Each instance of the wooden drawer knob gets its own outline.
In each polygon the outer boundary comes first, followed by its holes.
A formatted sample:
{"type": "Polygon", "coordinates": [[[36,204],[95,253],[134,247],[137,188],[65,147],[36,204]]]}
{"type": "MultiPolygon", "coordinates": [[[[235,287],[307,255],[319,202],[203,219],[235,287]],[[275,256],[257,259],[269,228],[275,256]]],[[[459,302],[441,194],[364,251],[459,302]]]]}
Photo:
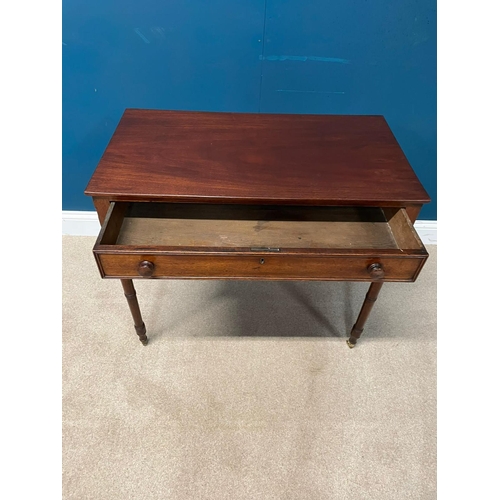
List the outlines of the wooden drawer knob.
{"type": "Polygon", "coordinates": [[[153,262],[148,261],[144,260],[139,263],[138,268],[138,272],[141,276],[145,277],[149,277],[152,276],[155,267],[153,262]]]}
{"type": "Polygon", "coordinates": [[[369,265],[367,269],[370,276],[374,279],[380,279],[384,278],[385,274],[385,272],[381,264],[377,263],[372,263],[374,264],[369,265]]]}

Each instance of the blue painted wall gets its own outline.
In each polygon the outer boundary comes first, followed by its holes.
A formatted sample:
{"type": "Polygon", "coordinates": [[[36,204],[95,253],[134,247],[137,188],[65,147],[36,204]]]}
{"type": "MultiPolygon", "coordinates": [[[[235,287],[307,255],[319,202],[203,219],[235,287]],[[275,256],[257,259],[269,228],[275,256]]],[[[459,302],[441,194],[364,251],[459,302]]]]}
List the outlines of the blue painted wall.
{"type": "Polygon", "coordinates": [[[217,111],[334,114],[383,114],[417,174],[434,201],[422,209],[419,219],[436,219],[436,0],[317,0],[310,2],[295,0],[150,0],[64,0],[63,10],[63,210],[93,210],[91,200],[83,195],[83,191],[119,120],[126,107],[217,111]]]}

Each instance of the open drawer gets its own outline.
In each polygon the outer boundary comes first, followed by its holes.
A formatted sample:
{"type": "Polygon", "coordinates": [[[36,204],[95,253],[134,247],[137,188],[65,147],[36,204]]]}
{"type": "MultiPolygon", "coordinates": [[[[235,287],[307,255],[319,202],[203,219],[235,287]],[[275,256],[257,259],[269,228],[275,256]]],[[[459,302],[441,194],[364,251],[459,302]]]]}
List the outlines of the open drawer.
{"type": "Polygon", "coordinates": [[[391,281],[415,281],[428,255],[403,208],[355,207],[332,207],[190,204],[142,202],[112,202],[93,250],[102,278],[184,278],[302,280],[391,281]]]}

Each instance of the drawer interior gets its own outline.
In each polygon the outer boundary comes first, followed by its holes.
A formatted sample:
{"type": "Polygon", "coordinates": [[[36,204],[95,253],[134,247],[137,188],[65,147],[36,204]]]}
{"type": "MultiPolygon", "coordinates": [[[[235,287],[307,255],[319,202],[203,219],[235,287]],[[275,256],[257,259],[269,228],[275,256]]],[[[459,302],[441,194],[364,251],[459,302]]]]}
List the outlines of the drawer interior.
{"type": "Polygon", "coordinates": [[[387,250],[395,252],[412,252],[425,250],[403,208],[357,207],[310,207],[300,206],[181,204],[145,202],[138,203],[114,202],[111,206],[97,244],[136,248],[155,247],[163,249],[205,251],[286,251],[358,249],[363,250],[387,250]]]}

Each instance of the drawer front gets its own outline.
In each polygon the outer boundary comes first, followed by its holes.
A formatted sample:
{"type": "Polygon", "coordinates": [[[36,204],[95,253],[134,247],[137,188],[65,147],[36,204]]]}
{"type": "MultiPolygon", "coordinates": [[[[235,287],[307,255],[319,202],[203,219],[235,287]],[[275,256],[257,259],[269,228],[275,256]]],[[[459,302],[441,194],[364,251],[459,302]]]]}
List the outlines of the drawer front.
{"type": "Polygon", "coordinates": [[[415,281],[421,268],[426,260],[426,256],[377,257],[361,256],[255,255],[172,255],[150,254],[120,254],[96,253],[96,258],[103,278],[186,278],[219,279],[298,280],[337,280],[360,281],[415,281]],[[370,267],[374,264],[380,264],[383,274],[377,265],[378,273],[370,274],[370,267]]]}

